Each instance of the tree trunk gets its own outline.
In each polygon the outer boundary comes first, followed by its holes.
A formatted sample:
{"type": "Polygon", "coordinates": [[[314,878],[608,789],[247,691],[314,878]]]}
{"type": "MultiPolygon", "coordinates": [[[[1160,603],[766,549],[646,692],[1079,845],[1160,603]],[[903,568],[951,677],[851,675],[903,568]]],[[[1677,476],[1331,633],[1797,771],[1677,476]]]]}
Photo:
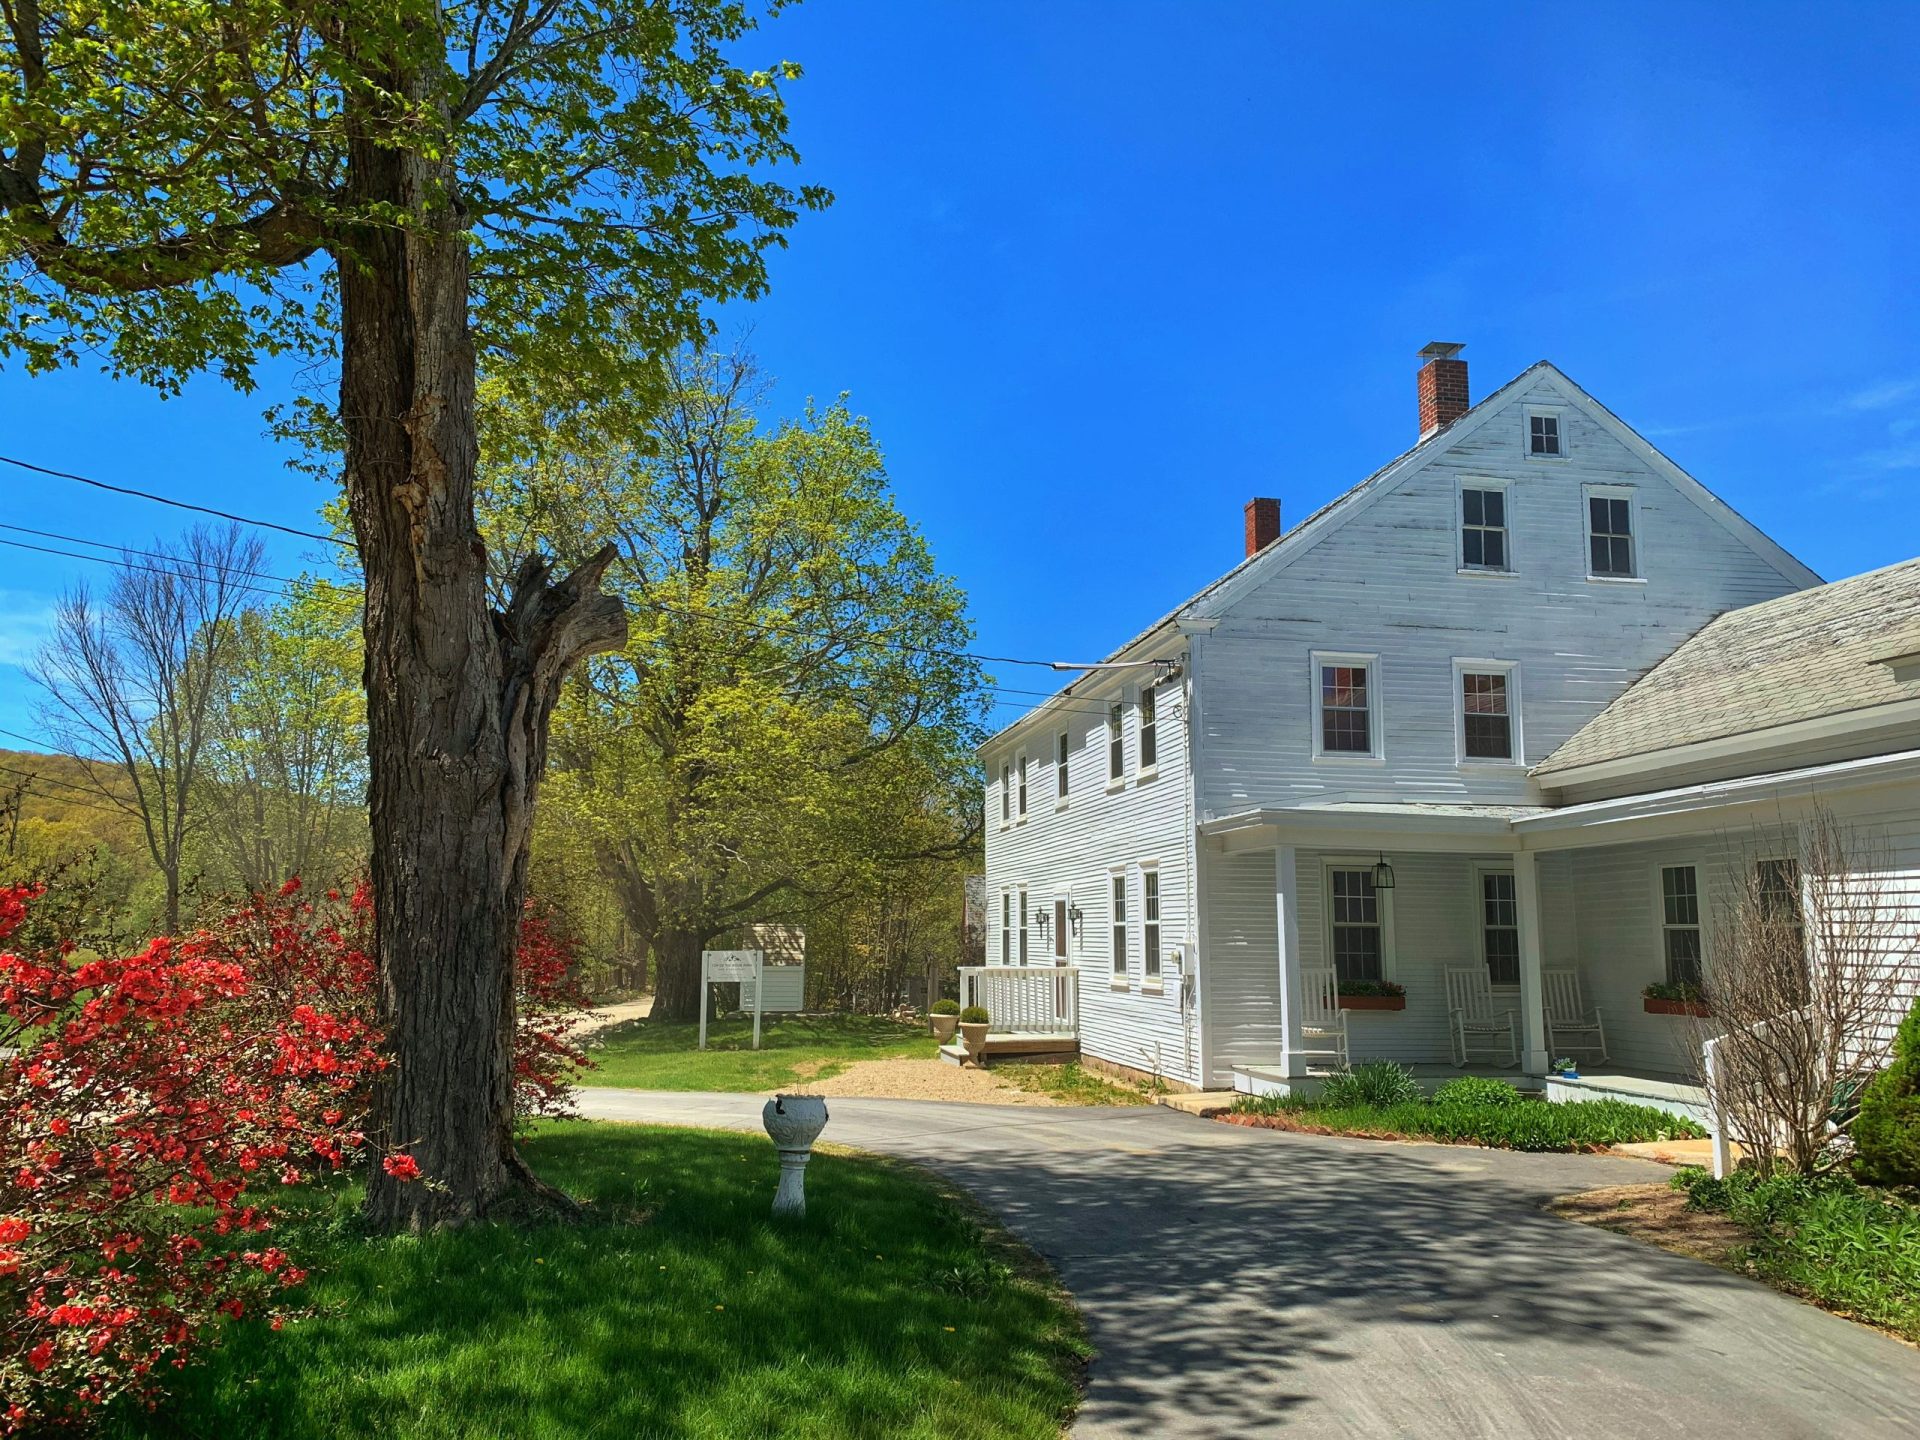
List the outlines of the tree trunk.
{"type": "Polygon", "coordinates": [[[673,1021],[695,1021],[705,1000],[700,982],[701,953],[705,943],[700,936],[687,931],[669,928],[661,931],[653,948],[655,963],[653,1017],[673,1021]]]}
{"type": "MultiPolygon", "coordinates": [[[[473,517],[475,356],[468,328],[468,244],[449,169],[378,138],[387,117],[360,113],[349,129],[349,181],[357,214],[381,203],[414,223],[358,230],[339,254],[344,354],[340,412],[347,436],[346,485],[366,586],[364,625],[369,744],[371,840],[382,1014],[391,1066],[383,1082],[382,1144],[416,1159],[426,1183],[395,1181],[376,1166],[369,1180],[366,1214],[378,1228],[402,1229],[551,1212],[568,1204],[527,1172],[512,1144],[513,957],[525,887],[532,807],[544,760],[547,723],[565,671],[584,655],[622,643],[626,626],[620,601],[597,591],[611,546],[557,586],[539,561],[522,566],[507,613],[493,613],[485,600],[485,552],[473,517]]],[[[423,98],[436,92],[425,78],[399,74],[391,92],[423,98]]]]}

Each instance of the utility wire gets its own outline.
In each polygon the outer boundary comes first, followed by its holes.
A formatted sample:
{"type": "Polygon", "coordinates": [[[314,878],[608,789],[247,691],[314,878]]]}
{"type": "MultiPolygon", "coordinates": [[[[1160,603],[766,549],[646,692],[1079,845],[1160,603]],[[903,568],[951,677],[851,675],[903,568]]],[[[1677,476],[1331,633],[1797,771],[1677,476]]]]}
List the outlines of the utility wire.
{"type": "Polygon", "coordinates": [[[260,528],[268,529],[295,536],[353,548],[352,544],[336,536],[298,528],[180,500],[153,492],[105,482],[72,472],[49,468],[0,454],[0,462],[24,470],[51,477],[64,479],[102,490],[260,528]]]}

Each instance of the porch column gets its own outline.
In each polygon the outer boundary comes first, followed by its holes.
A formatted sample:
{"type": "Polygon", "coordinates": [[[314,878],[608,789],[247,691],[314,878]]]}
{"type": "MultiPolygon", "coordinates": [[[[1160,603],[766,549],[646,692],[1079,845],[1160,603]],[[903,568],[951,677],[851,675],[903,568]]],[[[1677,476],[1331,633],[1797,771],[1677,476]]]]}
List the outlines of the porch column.
{"type": "Polygon", "coordinates": [[[1296,846],[1282,843],[1275,850],[1279,988],[1282,1038],[1282,1073],[1288,1076],[1304,1075],[1306,1071],[1302,1032],[1303,996],[1300,962],[1299,909],[1299,888],[1296,846]]]}
{"type": "Polygon", "coordinates": [[[1514,855],[1518,931],[1521,1020],[1522,1071],[1531,1076],[1545,1076],[1549,1065],[1544,1012],[1541,912],[1535,853],[1522,850],[1514,855]]]}

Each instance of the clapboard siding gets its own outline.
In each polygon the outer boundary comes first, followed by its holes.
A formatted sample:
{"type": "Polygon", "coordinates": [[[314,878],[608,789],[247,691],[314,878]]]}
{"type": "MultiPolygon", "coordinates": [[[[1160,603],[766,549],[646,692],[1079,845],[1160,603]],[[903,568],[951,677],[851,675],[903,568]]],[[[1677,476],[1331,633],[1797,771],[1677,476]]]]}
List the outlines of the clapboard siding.
{"type": "Polygon", "coordinates": [[[1772,560],[1738,537],[1616,438],[1544,374],[1424,466],[1357,506],[1350,517],[1266,576],[1225,594],[1195,663],[1205,729],[1198,753],[1197,795],[1203,819],[1253,808],[1360,797],[1431,801],[1513,803],[1540,799],[1523,766],[1461,766],[1455,751],[1454,658],[1517,661],[1525,761],[1540,761],[1644,671],[1715,614],[1799,588],[1772,560]],[[1376,653],[1384,733],[1384,764],[1313,760],[1311,651],[1376,653]],[[1502,576],[1462,575],[1457,565],[1457,489],[1474,478],[1506,483],[1513,573],[1502,576]],[[1585,485],[1632,485],[1640,582],[1591,581],[1586,574],[1585,485]],[[1521,445],[1526,408],[1536,402],[1560,406],[1569,454],[1558,461],[1529,459],[1521,445]]]}
{"type": "Polygon", "coordinates": [[[1271,1065],[1277,1063],[1283,1049],[1278,973],[1278,916],[1275,891],[1275,866],[1271,852],[1208,854],[1205,861],[1206,947],[1202,976],[1202,1004],[1208,1028],[1209,1086],[1230,1086],[1232,1068],[1237,1065],[1271,1065]]]}
{"type": "MultiPolygon", "coordinates": [[[[1181,977],[1166,967],[1158,992],[1146,988],[1143,961],[1143,866],[1158,864],[1162,947],[1193,938],[1190,871],[1192,828],[1184,685],[1175,680],[1157,688],[1158,763],[1151,778],[1140,774],[1137,687],[1095,689],[1061,708],[1054,726],[1031,726],[981,752],[989,777],[986,789],[986,867],[989,962],[1000,963],[1002,896],[1026,888],[1029,909],[1051,914],[1055,898],[1068,898],[1084,915],[1079,935],[1069,935],[1067,959],[1081,967],[1079,997],[1082,1053],[1189,1084],[1197,1083],[1199,1060],[1198,1014],[1181,1008],[1181,977]],[[1026,823],[1000,824],[1000,767],[1003,759],[1016,770],[1021,748],[1029,746],[1029,803],[1026,823]],[[1124,987],[1115,984],[1112,969],[1111,876],[1121,866],[1128,880],[1128,963],[1124,987]],[[1116,694],[1124,698],[1125,781],[1109,789],[1105,705],[1116,694]],[[1062,728],[1069,738],[1069,796],[1059,809],[1053,747],[1062,728]]],[[[1036,966],[1054,963],[1052,941],[1030,922],[1029,959],[1036,966]]],[[[1009,949],[1018,964],[1018,918],[1009,949]]]]}

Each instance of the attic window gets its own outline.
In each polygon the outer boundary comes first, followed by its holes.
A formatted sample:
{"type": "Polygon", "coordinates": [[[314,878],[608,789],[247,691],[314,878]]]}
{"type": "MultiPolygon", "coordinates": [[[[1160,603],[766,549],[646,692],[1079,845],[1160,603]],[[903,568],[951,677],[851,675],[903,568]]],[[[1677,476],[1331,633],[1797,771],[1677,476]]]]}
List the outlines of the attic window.
{"type": "Polygon", "coordinates": [[[1590,577],[1613,579],[1631,579],[1637,575],[1634,552],[1632,491],[1627,489],[1591,487],[1587,492],[1590,577]]]}
{"type": "Polygon", "coordinates": [[[1528,432],[1529,454],[1535,456],[1558,457],[1563,454],[1560,427],[1560,419],[1557,413],[1540,411],[1530,411],[1528,417],[1528,432]]]}

